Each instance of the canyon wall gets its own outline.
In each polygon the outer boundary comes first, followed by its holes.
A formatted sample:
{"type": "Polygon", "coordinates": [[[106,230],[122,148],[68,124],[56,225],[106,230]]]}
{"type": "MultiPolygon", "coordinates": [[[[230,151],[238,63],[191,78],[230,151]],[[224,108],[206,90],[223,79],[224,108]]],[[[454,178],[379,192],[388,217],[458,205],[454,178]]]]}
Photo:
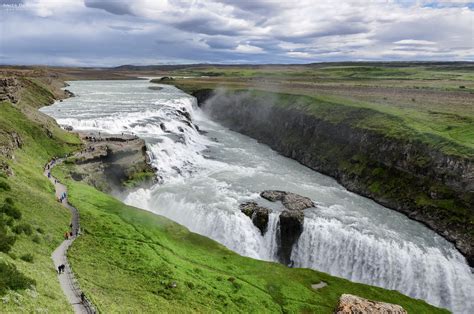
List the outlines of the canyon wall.
{"type": "Polygon", "coordinates": [[[373,110],[360,108],[344,113],[344,119],[321,117],[315,112],[310,112],[297,105],[281,104],[277,93],[253,93],[246,91],[216,91],[205,89],[192,92],[203,110],[216,120],[233,130],[256,139],[282,154],[295,160],[317,171],[335,178],[349,190],[370,198],[383,205],[403,213],[411,218],[423,223],[453,243],[466,257],[470,265],[474,264],[473,232],[474,192],[474,162],[472,158],[447,154],[421,141],[410,138],[391,137],[381,132],[359,127],[357,122],[364,116],[376,114],[373,110]]]}

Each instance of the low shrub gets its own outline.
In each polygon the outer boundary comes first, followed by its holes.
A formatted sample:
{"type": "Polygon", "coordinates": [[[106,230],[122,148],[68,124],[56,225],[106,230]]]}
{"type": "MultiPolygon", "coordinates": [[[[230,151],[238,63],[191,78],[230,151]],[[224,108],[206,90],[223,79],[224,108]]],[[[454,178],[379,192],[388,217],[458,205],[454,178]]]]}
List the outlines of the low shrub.
{"type": "Polygon", "coordinates": [[[0,295],[4,295],[8,290],[19,290],[28,288],[32,285],[36,284],[35,280],[31,279],[27,277],[19,271],[17,270],[16,266],[12,264],[8,264],[4,262],[0,262],[0,295]]]}
{"type": "Polygon", "coordinates": [[[6,191],[10,191],[11,189],[11,188],[8,183],[2,180],[0,180],[0,190],[6,191]]]}
{"type": "Polygon", "coordinates": [[[6,197],[5,202],[1,208],[0,207],[0,212],[4,213],[9,216],[13,218],[18,220],[21,219],[22,215],[21,213],[15,206],[12,199],[11,198],[7,198],[6,197]]]}
{"type": "Polygon", "coordinates": [[[35,235],[32,239],[32,241],[38,244],[41,243],[41,237],[39,235],[35,235]]]}
{"type": "Polygon", "coordinates": [[[13,235],[9,235],[7,229],[5,225],[0,223],[0,252],[8,253],[11,249],[17,238],[13,235]]]}
{"type": "Polygon", "coordinates": [[[15,233],[18,234],[24,233],[26,235],[32,235],[33,231],[32,226],[26,223],[22,223],[17,225],[11,230],[15,233]]]}
{"type": "Polygon", "coordinates": [[[34,257],[31,253],[27,253],[20,256],[20,259],[26,262],[33,263],[34,257]]]}

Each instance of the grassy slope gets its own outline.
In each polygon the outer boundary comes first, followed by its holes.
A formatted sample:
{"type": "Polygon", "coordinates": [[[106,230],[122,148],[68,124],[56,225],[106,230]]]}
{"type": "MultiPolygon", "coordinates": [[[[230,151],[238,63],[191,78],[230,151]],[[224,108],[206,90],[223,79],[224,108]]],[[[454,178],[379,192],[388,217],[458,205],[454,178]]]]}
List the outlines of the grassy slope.
{"type": "MultiPolygon", "coordinates": [[[[42,174],[43,165],[54,155],[62,155],[72,150],[78,142],[77,138],[61,130],[57,127],[49,127],[54,137],[48,137],[45,127],[31,120],[19,108],[5,102],[0,104],[0,143],[6,143],[10,132],[17,132],[23,141],[22,148],[15,151],[15,160],[8,160],[0,156],[1,161],[9,162],[15,174],[7,179],[12,191],[0,192],[0,204],[7,197],[13,198],[17,207],[21,210],[23,217],[21,222],[30,224],[34,230],[32,236],[20,235],[9,254],[0,253],[0,260],[15,264],[20,271],[29,277],[36,280],[36,292],[28,291],[10,292],[5,299],[9,302],[0,302],[0,312],[16,312],[20,311],[30,312],[45,309],[54,312],[70,312],[71,310],[61,290],[56,277],[55,269],[50,257],[53,250],[62,240],[62,236],[67,228],[70,218],[69,212],[57,203],[54,198],[53,188],[48,181],[42,174]],[[31,253],[34,257],[33,263],[28,263],[18,258],[24,253],[31,253]]],[[[37,106],[48,104],[50,99],[40,97],[36,102],[37,106]]],[[[27,112],[25,97],[18,106],[27,112]]]]}
{"type": "MultiPolygon", "coordinates": [[[[71,202],[80,209],[84,235],[75,242],[69,254],[72,265],[83,288],[100,310],[108,312],[122,311],[203,312],[225,311],[234,312],[305,312],[332,313],[341,293],[351,293],[371,299],[400,304],[412,313],[431,313],[444,312],[430,306],[424,302],[411,299],[397,292],[355,283],[308,269],[291,269],[279,264],[260,261],[240,256],[211,240],[190,232],[185,228],[163,217],[125,205],[117,200],[90,187],[67,179],[71,202]],[[326,281],[329,286],[317,291],[312,290],[310,284],[326,281]],[[174,281],[177,288],[169,288],[174,281]]],[[[64,168],[53,170],[56,175],[66,178],[64,168]]]]}
{"type": "MultiPolygon", "coordinates": [[[[331,312],[341,293],[353,293],[373,299],[400,304],[413,313],[432,313],[443,312],[423,302],[411,299],[396,292],[354,283],[310,270],[300,269],[289,269],[278,264],[258,261],[238,256],[213,241],[189,232],[184,228],[162,217],[126,206],[113,198],[85,185],[68,181],[71,201],[79,208],[85,233],[73,245],[70,252],[70,259],[84,289],[101,310],[108,312],[121,311],[197,311],[208,312],[212,309],[238,311],[306,311],[331,312]],[[330,285],[318,291],[312,291],[309,284],[326,281],[330,285]],[[173,289],[167,288],[175,280],[178,286],[173,289]]],[[[31,85],[17,108],[6,102],[0,104],[0,143],[7,143],[11,132],[17,132],[23,141],[22,147],[14,152],[14,160],[1,159],[11,165],[15,175],[7,179],[12,191],[0,193],[0,203],[7,197],[12,197],[23,215],[22,221],[31,224],[35,231],[31,236],[20,235],[10,254],[0,253],[0,260],[14,264],[22,273],[36,280],[36,292],[28,291],[9,292],[4,302],[0,302],[0,312],[31,312],[41,310],[65,313],[71,311],[57,281],[50,254],[61,241],[70,219],[69,212],[54,200],[53,187],[42,174],[42,167],[51,157],[63,155],[75,149],[79,143],[76,137],[60,130],[52,121],[32,109],[29,105],[39,107],[51,102],[51,95],[30,80],[31,85]],[[32,253],[35,259],[31,265],[17,257],[25,252],[32,253]],[[46,128],[51,132],[49,137],[46,128]]]]}
{"type": "Polygon", "coordinates": [[[187,79],[167,82],[176,85],[189,92],[204,88],[215,88],[223,86],[234,89],[250,88],[265,91],[278,92],[283,98],[287,94],[311,96],[311,101],[306,107],[317,116],[322,107],[338,107],[336,115],[346,110],[345,114],[352,114],[357,111],[364,112],[364,120],[356,126],[378,130],[390,136],[397,135],[419,139],[442,150],[446,153],[474,158],[474,109],[472,105],[474,89],[474,69],[466,67],[450,68],[429,66],[403,67],[357,66],[327,66],[323,67],[296,66],[275,68],[222,68],[216,67],[179,70],[174,73],[178,75],[201,75],[212,74],[216,77],[187,79]]]}

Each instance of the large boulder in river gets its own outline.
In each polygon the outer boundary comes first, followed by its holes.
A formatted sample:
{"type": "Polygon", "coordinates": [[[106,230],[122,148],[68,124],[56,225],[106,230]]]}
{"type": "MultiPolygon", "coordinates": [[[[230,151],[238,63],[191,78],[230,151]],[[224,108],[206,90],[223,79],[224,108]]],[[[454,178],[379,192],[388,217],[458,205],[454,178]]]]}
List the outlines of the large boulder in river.
{"type": "Polygon", "coordinates": [[[298,240],[303,230],[304,214],[303,210],[308,208],[315,207],[315,205],[311,199],[294,193],[276,190],[265,190],[259,195],[263,198],[273,202],[281,201],[285,209],[279,216],[279,233],[277,237],[279,243],[278,256],[281,262],[286,265],[291,264],[291,254],[293,246],[298,240]]]}
{"type": "Polygon", "coordinates": [[[252,221],[255,226],[259,229],[263,236],[267,230],[269,218],[269,214],[271,210],[267,208],[259,206],[256,202],[246,202],[239,206],[241,212],[248,216],[252,221]]]}
{"type": "Polygon", "coordinates": [[[261,197],[273,202],[280,201],[287,209],[292,210],[302,210],[316,206],[311,199],[294,193],[282,191],[274,190],[265,190],[260,195],[261,197]]]}
{"type": "Polygon", "coordinates": [[[279,217],[279,232],[278,239],[279,245],[278,252],[278,256],[280,260],[283,264],[287,265],[291,263],[291,254],[293,246],[298,240],[303,230],[304,214],[303,210],[284,210],[279,217]]]}
{"type": "Polygon", "coordinates": [[[373,301],[359,297],[354,295],[346,294],[342,294],[339,300],[339,304],[335,312],[337,314],[370,313],[375,314],[406,314],[407,312],[404,308],[399,305],[381,302],[373,301]]]}

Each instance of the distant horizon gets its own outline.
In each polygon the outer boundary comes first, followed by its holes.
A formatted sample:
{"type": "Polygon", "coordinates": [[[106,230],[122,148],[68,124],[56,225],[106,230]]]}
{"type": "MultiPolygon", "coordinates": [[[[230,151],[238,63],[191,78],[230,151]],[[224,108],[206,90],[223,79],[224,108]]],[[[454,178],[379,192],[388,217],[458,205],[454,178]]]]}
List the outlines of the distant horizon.
{"type": "Polygon", "coordinates": [[[331,62],[401,62],[414,60],[425,61],[474,61],[474,2],[467,0],[444,1],[432,0],[408,1],[404,0],[370,1],[345,0],[335,3],[328,0],[301,0],[296,5],[287,1],[265,0],[244,1],[214,0],[203,1],[165,0],[156,1],[136,0],[0,0],[0,64],[90,67],[112,67],[128,64],[136,65],[167,64],[174,65],[207,63],[216,64],[301,64],[331,62]]]}
{"type": "Polygon", "coordinates": [[[461,64],[465,63],[474,65],[474,61],[466,60],[453,60],[455,61],[443,60],[385,60],[383,61],[326,61],[302,63],[205,63],[207,62],[199,63],[184,63],[140,64],[124,64],[105,66],[84,66],[62,65],[40,64],[6,64],[0,63],[0,67],[40,67],[63,68],[87,68],[92,69],[96,68],[107,69],[113,69],[123,67],[162,67],[195,66],[236,66],[234,67],[243,66],[305,66],[321,64],[343,64],[347,63],[360,64],[385,64],[389,63],[400,64],[450,64],[454,63],[461,64]]]}

